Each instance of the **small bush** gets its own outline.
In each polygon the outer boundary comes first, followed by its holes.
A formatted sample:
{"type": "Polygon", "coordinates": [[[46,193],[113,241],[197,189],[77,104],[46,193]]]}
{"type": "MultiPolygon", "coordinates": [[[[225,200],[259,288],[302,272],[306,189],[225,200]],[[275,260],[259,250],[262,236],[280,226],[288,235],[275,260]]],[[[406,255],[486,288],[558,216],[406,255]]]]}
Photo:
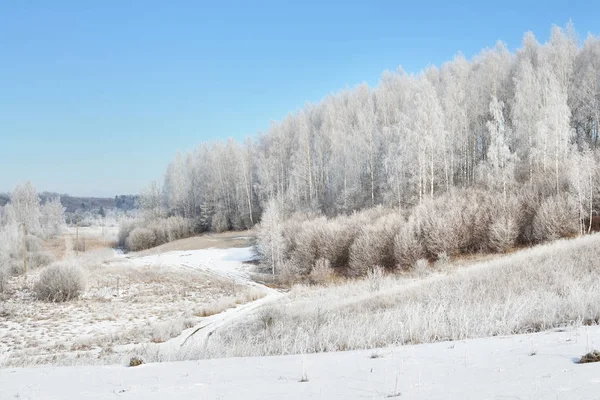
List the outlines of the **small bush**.
{"type": "Polygon", "coordinates": [[[125,221],[121,222],[119,227],[118,242],[119,247],[124,248],[128,247],[127,246],[127,240],[130,234],[136,227],[136,223],[133,221],[125,221]]]}
{"type": "Polygon", "coordinates": [[[369,289],[371,292],[375,292],[379,291],[383,282],[385,275],[385,269],[379,266],[376,266],[368,270],[367,275],[367,279],[369,283],[369,289]]]}
{"type": "Polygon", "coordinates": [[[329,283],[332,279],[334,275],[334,271],[330,266],[329,260],[325,259],[319,259],[314,267],[310,273],[309,276],[311,283],[321,285],[329,283]]]}
{"type": "Polygon", "coordinates": [[[149,229],[145,228],[135,228],[129,235],[126,242],[127,244],[127,248],[132,251],[139,251],[147,249],[154,247],[157,243],[155,232],[149,229]]]}
{"type": "Polygon", "coordinates": [[[429,263],[430,262],[426,259],[420,259],[416,261],[416,262],[413,266],[413,270],[416,274],[421,275],[426,275],[428,271],[429,263]]]}
{"type": "Polygon", "coordinates": [[[450,263],[450,258],[445,251],[441,253],[439,253],[436,258],[436,265],[439,266],[445,266],[450,263]]]}
{"type": "Polygon", "coordinates": [[[38,280],[34,286],[34,292],[38,300],[54,302],[63,302],[78,298],[84,289],[85,285],[84,277],[80,268],[74,265],[68,264],[55,264],[42,271],[38,280]]]}
{"type": "Polygon", "coordinates": [[[130,367],[134,367],[142,365],[144,362],[141,358],[137,357],[133,357],[130,359],[129,366],[130,367]]]}
{"type": "Polygon", "coordinates": [[[34,269],[46,266],[50,264],[55,261],[55,257],[49,252],[45,251],[38,251],[36,252],[28,253],[27,258],[28,268],[34,269]]]}
{"type": "Polygon", "coordinates": [[[309,274],[319,258],[319,254],[322,241],[324,227],[329,223],[325,217],[321,217],[313,220],[303,222],[300,230],[294,241],[296,246],[290,255],[290,263],[296,268],[300,274],[304,275],[309,274]]]}
{"type": "Polygon", "coordinates": [[[213,215],[211,223],[211,230],[218,233],[227,231],[229,228],[229,224],[227,216],[224,211],[219,210],[213,215]]]}
{"type": "Polygon", "coordinates": [[[442,252],[445,252],[450,255],[455,255],[460,251],[461,243],[461,229],[467,229],[461,217],[461,207],[453,204],[445,197],[429,201],[418,207],[416,212],[420,219],[421,223],[421,236],[423,245],[428,255],[432,257],[442,252]]]}
{"type": "Polygon", "coordinates": [[[561,196],[552,196],[543,201],[533,220],[533,235],[535,239],[540,242],[549,241],[576,235],[579,231],[578,216],[577,210],[573,203],[567,197],[561,196]]]}
{"type": "MultiPolygon", "coordinates": [[[[38,237],[31,234],[27,234],[26,244],[27,252],[39,252],[44,250],[43,240],[38,237]]],[[[22,252],[22,245],[19,246],[19,247],[22,252]]]]}
{"type": "Polygon", "coordinates": [[[86,242],[85,238],[81,238],[77,240],[76,240],[74,244],[73,245],[73,250],[79,252],[85,252],[86,250],[86,242]]]}
{"type": "Polygon", "coordinates": [[[258,317],[259,322],[260,321],[261,326],[265,331],[272,327],[275,323],[281,319],[283,315],[282,311],[278,308],[271,306],[266,308],[265,308],[260,311],[258,317]]]}
{"type": "Polygon", "coordinates": [[[519,234],[518,226],[515,220],[510,216],[502,216],[490,225],[489,238],[489,245],[491,249],[497,252],[505,252],[515,245],[517,239],[519,234]]]}
{"type": "Polygon", "coordinates": [[[146,220],[139,220],[135,222],[130,222],[122,223],[119,232],[119,245],[131,251],[139,251],[151,248],[166,243],[188,237],[192,234],[192,225],[191,221],[181,217],[173,216],[175,217],[163,218],[148,221],[146,220]]]}
{"type": "Polygon", "coordinates": [[[350,249],[350,272],[355,275],[363,275],[367,270],[376,266],[380,266],[388,270],[396,268],[396,258],[394,252],[394,238],[402,222],[401,216],[389,215],[381,218],[372,225],[361,230],[360,234],[356,238],[350,249]]]}
{"type": "Polygon", "coordinates": [[[7,268],[0,265],[0,294],[4,293],[5,292],[7,288],[7,284],[9,276],[9,272],[7,268]]]}
{"type": "Polygon", "coordinates": [[[600,362],[600,351],[595,350],[582,356],[580,360],[579,361],[580,364],[589,363],[600,362]]]}
{"type": "Polygon", "coordinates": [[[281,264],[277,272],[277,279],[278,283],[286,286],[290,286],[302,280],[300,275],[302,275],[300,271],[292,262],[286,261],[281,264]]]}
{"type": "Polygon", "coordinates": [[[356,218],[343,216],[335,219],[325,224],[321,232],[320,245],[319,253],[320,257],[329,260],[332,269],[339,271],[347,267],[350,259],[350,249],[361,228],[356,218]]]}
{"type": "Polygon", "coordinates": [[[420,240],[419,239],[419,229],[415,220],[411,219],[407,223],[400,227],[398,232],[394,239],[394,253],[398,267],[405,269],[412,267],[416,261],[424,256],[424,250],[420,240]]]}

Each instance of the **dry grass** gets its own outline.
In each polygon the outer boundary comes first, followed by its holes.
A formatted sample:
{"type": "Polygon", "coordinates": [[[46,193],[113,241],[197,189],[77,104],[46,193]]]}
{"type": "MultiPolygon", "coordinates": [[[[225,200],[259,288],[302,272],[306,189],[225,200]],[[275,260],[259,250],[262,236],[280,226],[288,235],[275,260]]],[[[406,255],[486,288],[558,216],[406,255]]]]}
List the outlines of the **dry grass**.
{"type": "Polygon", "coordinates": [[[265,292],[257,288],[248,288],[235,295],[222,297],[217,300],[204,305],[194,310],[194,315],[200,317],[206,317],[220,313],[236,306],[257,300],[265,296],[265,292]]]}
{"type": "Polygon", "coordinates": [[[265,324],[264,311],[255,314],[248,320],[215,333],[206,347],[185,349],[184,359],[236,356],[255,356],[332,351],[367,348],[534,332],[561,326],[580,325],[586,321],[598,321],[600,315],[600,234],[570,240],[563,240],[457,270],[450,267],[421,278],[387,276],[380,279],[375,293],[371,280],[348,281],[344,285],[331,287],[295,286],[285,301],[268,309],[270,324],[265,324]]]}
{"type": "Polygon", "coordinates": [[[173,251],[181,251],[196,250],[212,248],[238,248],[247,247],[253,243],[254,231],[240,231],[236,232],[210,233],[178,240],[160,245],[154,248],[142,251],[137,253],[141,256],[153,255],[173,251]]]}
{"type": "Polygon", "coordinates": [[[77,235],[77,229],[73,227],[69,227],[62,235],[44,240],[43,245],[45,250],[49,252],[54,256],[56,260],[62,260],[73,255],[76,249],[77,236],[79,238],[80,248],[86,252],[95,251],[110,247],[116,247],[118,227],[80,227],[77,235]]]}
{"type": "Polygon", "coordinates": [[[49,303],[36,301],[33,286],[40,271],[30,273],[26,282],[22,277],[11,278],[8,282],[10,296],[0,303],[0,366],[20,366],[49,363],[72,363],[74,358],[85,363],[98,362],[112,353],[114,348],[135,343],[157,343],[166,341],[202,321],[194,312],[204,304],[212,304],[216,299],[234,294],[233,303],[238,304],[258,298],[259,294],[222,278],[199,271],[169,266],[134,266],[124,261],[115,260],[112,249],[81,254],[77,261],[87,276],[87,287],[82,293],[80,298],[67,303],[49,303]]]}

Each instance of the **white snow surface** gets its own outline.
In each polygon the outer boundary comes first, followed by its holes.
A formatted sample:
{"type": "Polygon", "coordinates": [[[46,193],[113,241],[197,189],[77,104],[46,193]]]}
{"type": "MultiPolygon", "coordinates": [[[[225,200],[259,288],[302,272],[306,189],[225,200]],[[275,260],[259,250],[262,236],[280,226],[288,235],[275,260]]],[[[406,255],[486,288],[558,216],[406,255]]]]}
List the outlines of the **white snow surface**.
{"type": "Polygon", "coordinates": [[[134,367],[117,366],[91,367],[48,367],[0,370],[0,399],[133,399],[160,400],[168,398],[187,399],[242,399],[246,400],[281,399],[381,399],[385,398],[432,399],[598,399],[600,386],[600,364],[575,364],[579,357],[600,343],[600,327],[582,327],[577,329],[513,336],[407,346],[386,349],[271,357],[236,358],[150,364],[134,367]],[[308,379],[301,383],[303,375],[308,379]]]}
{"type": "Polygon", "coordinates": [[[220,249],[214,248],[198,250],[182,251],[175,251],[154,255],[138,257],[134,256],[124,256],[128,261],[136,265],[144,266],[149,265],[181,266],[186,268],[206,271],[231,280],[236,283],[250,285],[258,285],[249,277],[250,267],[242,263],[253,260],[255,256],[251,247],[246,247],[242,248],[234,248],[220,249]]]}

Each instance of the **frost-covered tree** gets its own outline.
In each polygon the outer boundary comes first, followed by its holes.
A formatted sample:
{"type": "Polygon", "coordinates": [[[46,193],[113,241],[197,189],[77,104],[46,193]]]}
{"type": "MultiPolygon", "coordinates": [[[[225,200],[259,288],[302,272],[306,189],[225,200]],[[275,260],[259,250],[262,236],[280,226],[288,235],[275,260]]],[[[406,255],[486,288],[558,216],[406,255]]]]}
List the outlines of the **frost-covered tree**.
{"type": "Polygon", "coordinates": [[[508,143],[508,138],[510,135],[507,129],[504,116],[504,104],[498,101],[494,95],[489,106],[489,110],[491,117],[487,124],[490,136],[490,143],[487,155],[487,166],[489,170],[489,187],[501,189],[505,200],[507,196],[507,187],[514,182],[514,178],[515,156],[510,150],[508,143]]]}
{"type": "Polygon", "coordinates": [[[40,199],[34,187],[30,182],[26,182],[25,184],[16,186],[10,196],[10,203],[6,206],[9,219],[20,226],[24,226],[26,230],[32,233],[40,233],[41,228],[40,223],[41,212],[40,205],[40,199]]]}
{"type": "Polygon", "coordinates": [[[148,219],[158,219],[164,217],[165,213],[163,207],[163,195],[162,190],[158,182],[154,181],[152,183],[143,189],[139,196],[139,206],[142,211],[144,217],[148,219]]]}
{"type": "Polygon", "coordinates": [[[580,153],[576,148],[572,150],[569,156],[569,163],[567,172],[569,181],[577,200],[581,233],[590,232],[591,230],[594,207],[594,198],[598,189],[597,188],[598,165],[596,163],[594,155],[586,144],[580,153]],[[586,219],[589,224],[585,225],[586,219]]]}
{"type": "Polygon", "coordinates": [[[61,202],[60,197],[56,197],[47,201],[41,206],[40,221],[41,228],[44,236],[49,237],[60,235],[66,226],[65,215],[65,209],[61,202]]]}
{"type": "Polygon", "coordinates": [[[264,264],[270,266],[272,274],[276,273],[283,262],[284,252],[283,224],[284,220],[282,211],[277,201],[271,199],[266,207],[260,224],[257,231],[258,249],[264,264]]]}

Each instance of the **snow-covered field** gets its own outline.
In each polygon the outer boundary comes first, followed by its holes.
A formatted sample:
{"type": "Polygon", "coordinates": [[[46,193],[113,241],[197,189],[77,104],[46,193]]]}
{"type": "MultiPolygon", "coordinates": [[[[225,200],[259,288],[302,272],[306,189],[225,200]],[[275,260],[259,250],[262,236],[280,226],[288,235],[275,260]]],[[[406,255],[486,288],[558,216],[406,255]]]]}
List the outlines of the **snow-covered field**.
{"type": "Polygon", "coordinates": [[[0,306],[0,368],[0,398],[39,399],[126,398],[163,399],[170,395],[185,399],[370,399],[393,398],[428,399],[600,399],[600,364],[576,364],[581,355],[600,348],[600,326],[581,326],[598,322],[598,234],[572,240],[561,241],[459,268],[449,265],[427,276],[384,277],[377,281],[350,281],[329,287],[295,287],[286,294],[251,280],[252,248],[185,250],[146,255],[113,253],[91,260],[81,259],[88,273],[88,288],[81,299],[61,305],[33,301],[26,285],[13,280],[13,295],[0,306]],[[388,346],[392,343],[406,345],[373,350],[335,351],[341,349],[388,346]],[[136,367],[125,367],[132,356],[140,356],[146,364],[136,367]],[[291,354],[295,355],[219,358],[228,355],[291,354]],[[556,328],[524,335],[502,336],[507,333],[556,328]],[[19,368],[39,363],[67,365],[19,368]]]}
{"type": "Polygon", "coordinates": [[[166,398],[189,399],[237,399],[254,400],[277,399],[383,399],[387,398],[420,399],[552,399],[598,399],[600,386],[600,364],[575,364],[576,359],[596,345],[600,345],[600,327],[585,327],[574,330],[545,332],[535,334],[398,347],[376,350],[289,356],[221,359],[167,363],[148,364],[137,367],[112,366],[94,367],[50,367],[0,370],[0,399],[131,399],[162,400],[166,398]]]}
{"type": "Polygon", "coordinates": [[[87,287],[81,298],[75,301],[59,304],[40,302],[34,299],[31,287],[38,271],[34,271],[25,283],[22,278],[14,278],[10,284],[12,294],[0,306],[0,365],[13,366],[54,363],[69,364],[104,363],[108,360],[119,359],[120,351],[126,352],[134,345],[154,346],[209,324],[193,337],[197,340],[257,305],[255,300],[279,293],[251,281],[243,263],[253,257],[250,247],[232,250],[210,249],[168,253],[144,257],[115,255],[112,250],[82,254],[78,260],[87,273],[87,287]],[[216,315],[206,316],[208,310],[216,315]]]}

